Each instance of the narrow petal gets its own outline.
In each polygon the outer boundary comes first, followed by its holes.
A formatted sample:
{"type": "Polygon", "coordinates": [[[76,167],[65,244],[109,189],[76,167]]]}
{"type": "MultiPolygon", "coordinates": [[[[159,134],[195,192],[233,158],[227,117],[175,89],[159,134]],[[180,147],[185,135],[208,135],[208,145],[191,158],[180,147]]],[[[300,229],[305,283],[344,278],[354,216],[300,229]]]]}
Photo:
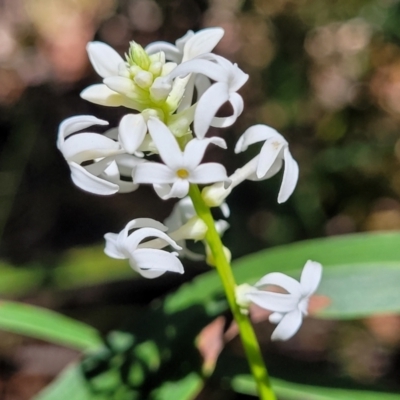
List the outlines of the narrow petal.
{"type": "Polygon", "coordinates": [[[153,184],[153,187],[156,193],[161,199],[165,199],[169,198],[168,196],[171,190],[172,185],[168,184],[153,184]]]}
{"type": "Polygon", "coordinates": [[[158,221],[150,218],[137,218],[128,222],[124,229],[124,233],[126,238],[128,235],[129,230],[141,228],[153,228],[164,232],[168,230],[168,229],[165,225],[158,221]]]}
{"type": "Polygon", "coordinates": [[[289,339],[296,334],[300,327],[302,323],[302,315],[299,310],[295,310],[285,315],[279,323],[275,330],[274,330],[270,339],[274,341],[276,340],[280,340],[284,341],[289,339]]]}
{"type": "Polygon", "coordinates": [[[211,122],[211,126],[221,128],[228,127],[235,123],[235,122],[242,112],[244,107],[243,99],[242,98],[239,94],[235,93],[231,93],[229,98],[229,102],[231,103],[233,109],[233,113],[231,116],[227,117],[214,117],[211,122]]]}
{"type": "MultiPolygon", "coordinates": [[[[177,245],[177,243],[165,233],[157,229],[149,227],[143,227],[145,228],[140,228],[130,234],[124,241],[124,247],[130,252],[135,251],[138,246],[140,242],[147,238],[153,237],[160,238],[173,247],[178,250],[181,250],[181,247],[177,245]]],[[[124,229],[124,233],[126,232],[124,229]]]]}
{"type": "Polygon", "coordinates": [[[300,283],[293,278],[289,276],[279,272],[274,272],[266,275],[259,280],[255,285],[258,288],[269,285],[273,285],[281,287],[291,294],[299,298],[300,298],[301,292],[300,283]]]}
{"type": "Polygon", "coordinates": [[[81,116],[76,116],[68,118],[63,121],[62,122],[59,127],[58,134],[57,147],[61,150],[63,144],[66,138],[73,133],[77,132],[93,125],[108,125],[108,122],[89,115],[83,115],[81,116]]]}
{"type": "Polygon", "coordinates": [[[191,173],[189,178],[190,182],[195,183],[205,184],[217,182],[227,181],[228,179],[225,168],[223,165],[216,163],[206,163],[200,165],[193,171],[191,173]]]}
{"type": "Polygon", "coordinates": [[[297,309],[298,304],[298,300],[293,296],[289,294],[285,294],[265,291],[261,290],[253,290],[245,294],[246,298],[255,304],[264,309],[275,312],[282,312],[286,313],[297,309]]]}
{"type": "Polygon", "coordinates": [[[116,107],[123,106],[132,109],[136,110],[141,111],[146,108],[146,106],[138,103],[114,91],[109,88],[104,84],[96,84],[90,86],[82,91],[80,94],[81,98],[95,104],[112,107],[116,107]]]}
{"type": "Polygon", "coordinates": [[[281,187],[278,196],[278,203],[282,203],[286,201],[290,197],[294,190],[296,186],[298,180],[299,174],[299,168],[297,162],[294,160],[289,151],[288,148],[285,148],[284,153],[284,157],[285,165],[283,178],[281,187]]]}
{"type": "Polygon", "coordinates": [[[118,192],[119,187],[116,184],[106,181],[91,174],[83,167],[76,163],[70,161],[69,165],[71,170],[71,177],[75,185],[84,190],[95,194],[104,195],[110,195],[118,192]]]}
{"type": "MultiPolygon", "coordinates": [[[[178,169],[182,166],[183,160],[183,155],[175,138],[168,128],[159,120],[154,118],[150,118],[148,122],[148,126],[150,134],[159,152],[161,158],[168,167],[172,169],[178,169]]],[[[154,183],[170,183],[171,181],[166,182],[151,182],[154,183]]]]}
{"type": "Polygon", "coordinates": [[[264,141],[274,137],[276,137],[282,140],[287,143],[283,137],[283,136],[279,134],[276,130],[270,127],[265,125],[258,124],[253,126],[252,126],[245,131],[239,139],[235,147],[235,153],[239,153],[247,150],[248,146],[257,142],[264,141]]]}
{"type": "Polygon", "coordinates": [[[168,195],[164,196],[163,199],[176,198],[182,198],[186,196],[188,194],[189,190],[189,183],[187,180],[181,179],[177,179],[172,185],[171,189],[168,195]]]}
{"type": "Polygon", "coordinates": [[[197,100],[198,98],[199,100],[206,90],[208,90],[211,85],[211,83],[210,79],[203,75],[201,75],[197,74],[196,76],[195,74],[195,86],[197,94],[197,100]]]}
{"type": "Polygon", "coordinates": [[[121,56],[111,47],[104,43],[95,41],[96,42],[89,42],[86,48],[91,62],[93,67],[96,71],[101,77],[105,78],[118,75],[118,68],[119,64],[124,62],[121,56]]]}
{"type": "Polygon", "coordinates": [[[67,139],[62,147],[63,156],[69,161],[73,161],[77,163],[104,157],[116,154],[121,151],[119,144],[113,140],[106,137],[100,134],[94,133],[82,133],[73,136],[67,139]]]}
{"type": "Polygon", "coordinates": [[[305,265],[302,272],[300,280],[301,289],[303,296],[311,296],[317,289],[321,280],[322,274],[322,266],[320,263],[308,260],[305,265]]]}
{"type": "Polygon", "coordinates": [[[147,132],[147,126],[145,120],[141,114],[126,114],[121,120],[119,126],[119,139],[122,145],[127,152],[131,154],[135,153],[142,143],[144,139],[147,132]]]}
{"type": "Polygon", "coordinates": [[[229,99],[228,84],[220,82],[212,85],[203,95],[200,99],[197,106],[195,113],[194,124],[194,129],[196,136],[200,139],[204,138],[209,128],[212,121],[220,107],[229,99]]]}
{"type": "Polygon", "coordinates": [[[130,96],[131,97],[135,96],[135,86],[132,80],[131,79],[119,76],[113,76],[111,77],[105,78],[103,81],[106,86],[111,90],[126,96],[130,96]]]}
{"type": "Polygon", "coordinates": [[[180,261],[175,255],[163,250],[155,249],[137,249],[132,256],[130,260],[131,266],[140,273],[144,276],[151,277],[145,271],[160,271],[164,272],[168,271],[182,274],[184,271],[183,265],[180,261]]]}
{"type": "Polygon", "coordinates": [[[155,162],[144,162],[136,167],[133,179],[134,183],[143,183],[160,184],[173,183],[177,178],[175,172],[163,164],[155,162]]]}
{"type": "Polygon", "coordinates": [[[124,254],[120,252],[117,239],[118,239],[118,234],[112,233],[108,233],[104,235],[104,237],[106,241],[104,252],[107,255],[112,258],[119,259],[124,259],[126,258],[124,254]]]}
{"type": "Polygon", "coordinates": [[[276,160],[280,155],[285,144],[279,141],[275,141],[274,139],[268,139],[264,144],[261,149],[259,158],[257,166],[256,174],[259,179],[262,179],[269,171],[276,161],[276,160]]]}
{"type": "Polygon", "coordinates": [[[208,53],[212,51],[224,35],[224,30],[221,28],[207,28],[199,31],[186,41],[183,52],[183,56],[182,63],[204,53],[208,53]]]}
{"type": "Polygon", "coordinates": [[[201,140],[197,139],[193,139],[187,144],[185,148],[183,157],[184,161],[184,165],[188,170],[192,170],[196,168],[200,163],[203,158],[205,152],[208,145],[212,143],[226,150],[227,146],[225,140],[221,138],[217,137],[213,137],[211,138],[206,138],[201,140]]]}

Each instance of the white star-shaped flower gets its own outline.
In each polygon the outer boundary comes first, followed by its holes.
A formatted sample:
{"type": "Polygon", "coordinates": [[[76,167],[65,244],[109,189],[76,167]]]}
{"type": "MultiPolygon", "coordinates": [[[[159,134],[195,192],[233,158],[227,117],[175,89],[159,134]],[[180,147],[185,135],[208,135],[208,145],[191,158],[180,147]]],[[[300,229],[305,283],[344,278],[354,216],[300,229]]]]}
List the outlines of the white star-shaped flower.
{"type": "Polygon", "coordinates": [[[298,330],[302,324],[303,316],[307,316],[308,305],[310,298],[316,291],[320,282],[322,274],[322,267],[320,263],[308,260],[305,265],[301,275],[300,282],[282,273],[271,273],[266,275],[257,282],[252,289],[249,285],[246,290],[238,290],[240,297],[239,301],[243,303],[244,298],[263,308],[272,312],[269,318],[271,323],[278,324],[271,337],[272,340],[287,340],[293,336],[298,330]],[[288,293],[278,293],[262,289],[271,285],[278,286],[285,290],[288,293]]]}
{"type": "Polygon", "coordinates": [[[133,168],[142,161],[133,156],[128,155],[118,142],[107,136],[107,131],[104,135],[96,133],[88,132],[75,133],[94,125],[108,125],[107,121],[101,120],[92,116],[85,115],[68,118],[61,123],[59,129],[57,142],[57,146],[68,163],[71,171],[71,177],[75,185],[86,191],[96,194],[107,195],[134,191],[139,186],[130,181],[121,178],[121,176],[131,177],[133,168]]]}
{"type": "Polygon", "coordinates": [[[167,199],[175,197],[182,198],[188,194],[190,183],[203,184],[219,181],[229,183],[224,166],[218,163],[207,163],[201,164],[207,146],[212,143],[226,149],[226,144],[224,140],[216,137],[202,140],[193,139],[188,143],[182,152],[175,138],[168,128],[160,121],[154,118],[150,118],[148,122],[148,129],[155,145],[164,164],[156,162],[148,162],[138,165],[135,171],[133,179],[135,184],[146,183],[152,183],[158,195],[163,199],[167,199]]]}
{"type": "Polygon", "coordinates": [[[104,251],[109,257],[119,259],[128,259],[130,266],[142,276],[150,279],[158,277],[168,271],[182,274],[184,270],[176,252],[171,253],[160,249],[160,247],[172,246],[175,250],[181,250],[181,247],[165,233],[167,227],[157,221],[147,218],[139,218],[129,222],[119,234],[112,233],[108,233],[104,236],[106,240],[106,245],[104,251]],[[153,238],[157,238],[158,248],[149,248],[140,243],[149,238],[153,238]],[[165,244],[159,245],[160,240],[165,244]],[[135,230],[130,233],[134,228],[135,230]]]}

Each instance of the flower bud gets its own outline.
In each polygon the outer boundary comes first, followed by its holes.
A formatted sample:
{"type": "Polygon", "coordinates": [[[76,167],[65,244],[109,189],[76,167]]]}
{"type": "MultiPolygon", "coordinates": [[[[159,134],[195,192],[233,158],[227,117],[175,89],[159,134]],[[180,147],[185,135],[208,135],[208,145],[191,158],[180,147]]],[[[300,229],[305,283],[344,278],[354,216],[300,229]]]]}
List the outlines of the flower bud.
{"type": "Polygon", "coordinates": [[[134,80],[137,85],[143,89],[147,89],[148,88],[152,85],[153,81],[153,75],[151,72],[145,71],[141,70],[143,71],[141,71],[135,75],[134,80]]]}

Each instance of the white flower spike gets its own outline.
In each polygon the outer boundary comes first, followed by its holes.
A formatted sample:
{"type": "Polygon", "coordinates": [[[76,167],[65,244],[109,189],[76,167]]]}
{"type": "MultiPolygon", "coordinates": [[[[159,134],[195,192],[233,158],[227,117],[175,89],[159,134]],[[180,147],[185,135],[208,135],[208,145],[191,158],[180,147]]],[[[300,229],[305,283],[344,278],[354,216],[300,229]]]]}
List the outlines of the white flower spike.
{"type": "Polygon", "coordinates": [[[168,229],[162,224],[154,220],[146,218],[139,218],[129,222],[123,230],[118,234],[112,233],[108,233],[104,236],[106,240],[106,245],[104,251],[109,257],[119,259],[128,259],[130,266],[142,276],[151,279],[159,277],[168,271],[182,274],[184,270],[182,265],[178,258],[178,254],[174,252],[171,253],[157,248],[149,248],[144,245],[141,246],[141,242],[148,238],[157,238],[164,242],[163,247],[170,245],[177,250],[181,250],[181,247],[172,239],[168,235],[163,232],[168,229]],[[135,228],[135,231],[128,233],[135,228]]]}
{"type": "Polygon", "coordinates": [[[270,273],[266,275],[257,282],[253,288],[249,287],[245,290],[238,290],[238,299],[242,304],[244,299],[250,301],[259,306],[272,312],[269,318],[271,323],[278,324],[271,337],[272,340],[287,340],[293,336],[297,332],[301,325],[303,317],[307,315],[308,305],[310,298],[316,291],[320,282],[322,274],[322,267],[320,263],[308,260],[305,265],[301,275],[300,282],[282,273],[270,273]],[[261,289],[270,285],[277,286],[282,288],[288,293],[278,293],[261,289]]]}
{"type": "Polygon", "coordinates": [[[148,127],[151,136],[159,152],[161,159],[165,164],[154,162],[147,162],[137,166],[134,176],[134,183],[138,184],[143,183],[152,183],[157,193],[162,199],[177,198],[184,198],[188,193],[190,183],[205,184],[215,182],[229,182],[227,177],[225,168],[221,164],[215,163],[208,163],[200,164],[208,144],[212,143],[226,149],[226,145],[224,140],[216,137],[202,140],[194,139],[187,144],[185,150],[181,151],[175,138],[168,128],[160,121],[154,118],[149,118],[148,127]]]}

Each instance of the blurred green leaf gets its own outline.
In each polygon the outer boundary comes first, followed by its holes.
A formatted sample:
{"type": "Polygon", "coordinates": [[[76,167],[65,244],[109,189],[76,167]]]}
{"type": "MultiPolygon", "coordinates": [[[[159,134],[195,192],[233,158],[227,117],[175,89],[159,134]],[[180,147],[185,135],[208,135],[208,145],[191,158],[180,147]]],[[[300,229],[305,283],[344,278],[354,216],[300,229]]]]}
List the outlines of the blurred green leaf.
{"type": "Polygon", "coordinates": [[[98,348],[103,343],[97,331],[88,325],[52,311],[26,304],[7,301],[2,301],[0,304],[0,329],[48,341],[79,350],[88,350],[98,348]]]}
{"type": "MultiPolygon", "coordinates": [[[[238,283],[248,282],[253,283],[268,272],[279,271],[298,277],[303,266],[308,259],[321,262],[324,267],[324,272],[321,285],[318,292],[323,295],[329,297],[332,304],[317,314],[322,317],[347,318],[356,318],[383,312],[400,312],[400,292],[397,285],[400,280],[400,256],[398,252],[400,241],[400,233],[374,233],[372,234],[358,234],[305,241],[266,250],[239,259],[234,262],[234,273],[238,283]]],[[[195,304],[206,304],[207,307],[216,306],[215,300],[217,295],[221,294],[221,286],[216,272],[212,271],[183,286],[176,292],[166,299],[165,308],[168,313],[183,309],[195,304]]]]}
{"type": "Polygon", "coordinates": [[[203,387],[203,380],[199,375],[195,373],[191,373],[182,379],[178,381],[170,382],[166,382],[160,387],[154,390],[151,394],[151,400],[164,400],[168,399],[181,400],[190,400],[195,398],[195,397],[203,387]]]}
{"type": "MultiPolygon", "coordinates": [[[[286,400],[340,400],[395,400],[399,398],[399,394],[384,393],[361,390],[340,389],[336,388],[322,387],[293,383],[278,379],[272,379],[272,385],[276,394],[283,397],[286,400]]],[[[252,375],[238,375],[232,379],[231,384],[233,389],[237,392],[249,395],[257,396],[256,387],[252,375]]]]}
{"type": "Polygon", "coordinates": [[[81,371],[80,365],[71,365],[64,370],[55,380],[31,400],[55,400],[53,399],[62,400],[109,400],[102,396],[93,394],[90,389],[81,371]]]}

